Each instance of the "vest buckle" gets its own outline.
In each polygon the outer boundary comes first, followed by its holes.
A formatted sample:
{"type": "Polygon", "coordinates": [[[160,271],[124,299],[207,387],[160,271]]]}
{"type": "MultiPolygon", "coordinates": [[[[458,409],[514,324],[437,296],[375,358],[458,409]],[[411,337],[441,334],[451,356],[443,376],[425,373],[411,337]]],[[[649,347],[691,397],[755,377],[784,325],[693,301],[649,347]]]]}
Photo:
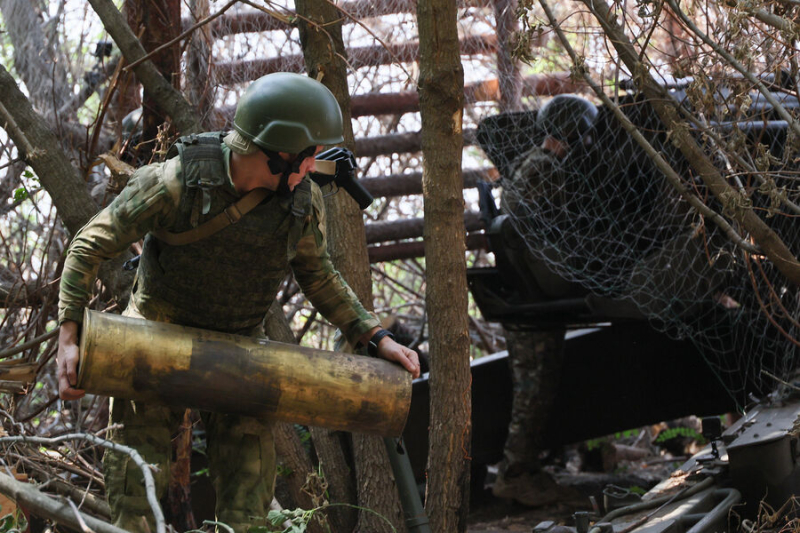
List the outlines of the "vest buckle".
{"type": "Polygon", "coordinates": [[[243,216],[238,208],[235,204],[233,204],[224,209],[224,212],[230,223],[230,224],[234,224],[238,222],[243,216]]]}

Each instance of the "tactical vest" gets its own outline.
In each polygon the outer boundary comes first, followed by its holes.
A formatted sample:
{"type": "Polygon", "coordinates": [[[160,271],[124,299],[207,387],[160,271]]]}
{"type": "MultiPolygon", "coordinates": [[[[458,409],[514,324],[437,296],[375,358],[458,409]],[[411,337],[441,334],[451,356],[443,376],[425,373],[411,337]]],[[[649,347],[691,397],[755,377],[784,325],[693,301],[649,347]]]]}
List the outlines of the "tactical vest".
{"type": "MultiPolygon", "coordinates": [[[[260,325],[286,274],[289,262],[302,232],[302,227],[311,212],[310,182],[306,177],[293,195],[280,196],[271,194],[237,222],[199,241],[181,246],[171,246],[149,233],[145,239],[133,294],[135,303],[146,317],[168,321],[192,327],[235,333],[245,333],[260,325]]],[[[183,188],[175,225],[168,230],[175,233],[187,231],[214,217],[238,199],[227,184],[221,132],[184,137],[176,144],[181,163],[183,188]]]]}

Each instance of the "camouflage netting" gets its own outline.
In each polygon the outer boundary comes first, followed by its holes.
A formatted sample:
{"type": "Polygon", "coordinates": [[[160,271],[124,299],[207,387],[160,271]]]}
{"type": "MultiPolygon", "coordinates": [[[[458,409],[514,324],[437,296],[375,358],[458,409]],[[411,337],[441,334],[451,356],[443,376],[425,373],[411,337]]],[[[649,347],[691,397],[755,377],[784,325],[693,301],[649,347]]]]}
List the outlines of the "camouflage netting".
{"type": "MultiPolygon", "coordinates": [[[[520,108],[531,110],[492,117],[483,123],[477,136],[501,174],[504,202],[515,206],[510,214],[531,255],[574,285],[551,288],[554,299],[592,292],[623,317],[643,317],[673,337],[692,339],[737,401],[747,403],[746,390],[771,390],[776,384],[775,375],[785,379],[797,368],[800,309],[799,287],[786,279],[763,253],[749,253],[737,246],[709,216],[701,214],[676,192],[641,146],[620,125],[609,106],[603,105],[584,145],[578,143],[553,171],[540,174],[525,164],[525,152],[540,145],[545,135],[534,118],[541,102],[522,99],[520,108]],[[527,179],[513,179],[518,172],[527,179]]],[[[743,14],[738,5],[730,8],[697,3],[695,15],[720,46],[738,58],[727,61],[682,22],[668,6],[644,1],[613,6],[613,13],[639,52],[642,41],[650,43],[643,64],[684,113],[691,134],[731,187],[731,192],[715,198],[691,162],[684,158],[648,100],[640,94],[611,42],[583,3],[559,4],[556,19],[594,81],[599,84],[679,175],[685,188],[726,219],[747,243],[759,245],[735,219],[738,211],[752,209],[787,246],[795,257],[800,253],[800,235],[796,222],[800,192],[796,184],[798,165],[797,125],[790,124],[746,76],[735,71],[733,62],[742,63],[792,117],[798,115],[797,70],[793,47],[782,44],[780,31],[743,14]]],[[[539,40],[540,48],[532,49],[530,69],[542,68],[544,50],[564,49],[537,1],[522,13],[528,35],[539,40]]],[[[581,92],[598,102],[589,88],[581,92]]]]}

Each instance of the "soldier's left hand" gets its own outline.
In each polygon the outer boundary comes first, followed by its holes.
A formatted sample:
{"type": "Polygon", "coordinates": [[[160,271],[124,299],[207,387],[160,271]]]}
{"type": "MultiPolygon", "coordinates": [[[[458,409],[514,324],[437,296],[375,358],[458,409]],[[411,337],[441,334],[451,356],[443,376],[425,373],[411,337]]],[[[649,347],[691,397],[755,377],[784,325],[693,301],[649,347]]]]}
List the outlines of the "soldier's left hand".
{"type": "Polygon", "coordinates": [[[400,363],[416,380],[420,375],[420,365],[418,355],[416,352],[396,342],[388,336],[380,340],[377,349],[378,356],[389,361],[400,363]]]}

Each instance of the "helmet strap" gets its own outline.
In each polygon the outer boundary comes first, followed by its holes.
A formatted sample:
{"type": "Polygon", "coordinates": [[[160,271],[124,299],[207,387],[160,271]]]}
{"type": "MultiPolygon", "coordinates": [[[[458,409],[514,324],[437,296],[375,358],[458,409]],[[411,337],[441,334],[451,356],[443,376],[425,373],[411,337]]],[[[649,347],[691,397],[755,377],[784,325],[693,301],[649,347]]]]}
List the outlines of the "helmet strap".
{"type": "Polygon", "coordinates": [[[268,165],[272,174],[281,176],[276,191],[280,195],[285,195],[291,193],[288,185],[288,181],[291,174],[299,173],[302,162],[308,157],[313,156],[317,146],[310,146],[298,153],[293,162],[288,162],[283,159],[278,152],[262,148],[262,150],[268,157],[268,165]]]}

